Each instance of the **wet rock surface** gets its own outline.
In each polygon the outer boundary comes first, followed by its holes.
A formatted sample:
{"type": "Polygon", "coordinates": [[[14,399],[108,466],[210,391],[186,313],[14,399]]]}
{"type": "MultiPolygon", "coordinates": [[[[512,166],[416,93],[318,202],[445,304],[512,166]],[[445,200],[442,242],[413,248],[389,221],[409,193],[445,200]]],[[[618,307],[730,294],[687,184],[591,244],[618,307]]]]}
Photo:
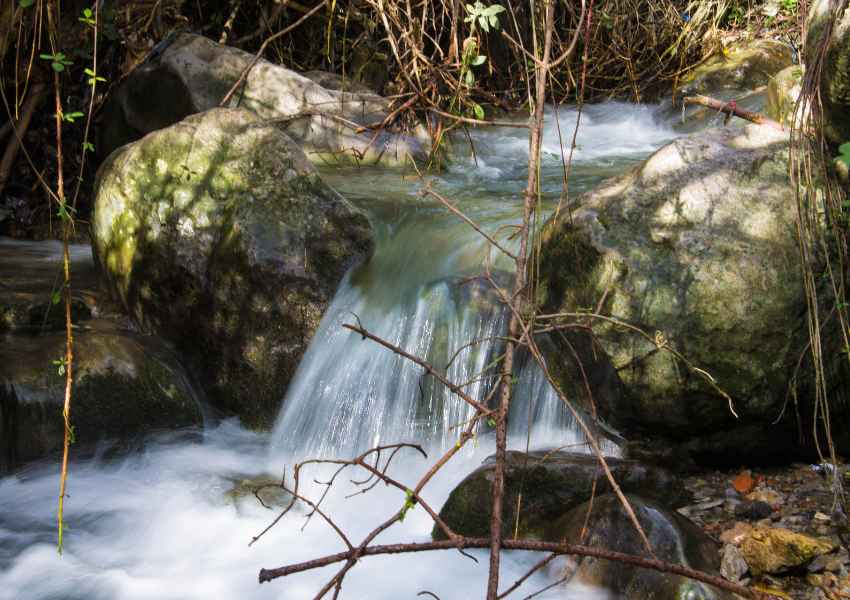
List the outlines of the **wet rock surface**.
{"type": "MultiPolygon", "coordinates": [[[[731,594],[683,577],[585,556],[571,569],[571,582],[600,586],[624,600],[733,599],[731,594]]],[[[660,502],[648,500],[634,495],[627,495],[628,500],[657,558],[669,562],[680,564],[712,574],[718,574],[721,567],[717,544],[693,523],[660,502]]],[[[606,494],[576,508],[550,526],[550,538],[567,540],[629,554],[642,555],[646,553],[645,546],[618,497],[613,494],[606,494]]]]}
{"type": "MultiPolygon", "coordinates": [[[[505,535],[513,536],[516,530],[522,536],[545,538],[551,522],[595,494],[604,494],[611,490],[603,470],[594,456],[560,451],[524,453],[513,451],[507,454],[503,527],[505,535]],[[518,517],[516,509],[518,498],[520,507],[518,517]]],[[[491,457],[455,487],[439,514],[446,524],[459,534],[471,536],[489,536],[491,489],[495,460],[491,457]]],[[[676,507],[688,502],[689,496],[682,484],[663,468],[646,466],[636,461],[608,458],[608,465],[624,493],[635,493],[660,502],[667,506],[676,507]]],[[[435,526],[433,536],[440,540],[445,534],[435,526]]]]}

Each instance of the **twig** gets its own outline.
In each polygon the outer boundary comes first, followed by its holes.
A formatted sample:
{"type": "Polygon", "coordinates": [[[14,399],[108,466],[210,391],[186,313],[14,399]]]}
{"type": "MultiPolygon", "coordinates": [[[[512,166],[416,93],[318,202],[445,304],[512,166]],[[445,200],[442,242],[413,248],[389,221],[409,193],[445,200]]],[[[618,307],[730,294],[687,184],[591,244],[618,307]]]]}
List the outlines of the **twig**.
{"type": "Polygon", "coordinates": [[[705,96],[701,95],[683,97],[683,105],[697,105],[704,106],[731,116],[735,116],[759,125],[765,125],[781,131],[788,131],[784,126],[760,113],[749,111],[739,107],[734,101],[726,102],[705,96]]]}

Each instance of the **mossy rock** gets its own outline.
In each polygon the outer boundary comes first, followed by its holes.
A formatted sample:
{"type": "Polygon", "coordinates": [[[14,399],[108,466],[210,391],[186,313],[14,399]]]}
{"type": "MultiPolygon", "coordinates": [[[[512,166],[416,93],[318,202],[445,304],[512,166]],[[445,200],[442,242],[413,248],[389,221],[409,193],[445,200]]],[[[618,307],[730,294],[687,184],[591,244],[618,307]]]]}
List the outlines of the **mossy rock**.
{"type": "MultiPolygon", "coordinates": [[[[702,583],[680,576],[593,557],[580,557],[570,583],[601,588],[624,600],[732,600],[735,596],[702,583]]],[[[629,494],[627,498],[650,544],[655,558],[670,563],[678,564],[710,574],[718,574],[720,563],[718,545],[696,525],[663,504],[637,495],[629,494]]],[[[566,541],[633,555],[646,555],[646,548],[618,497],[613,494],[605,494],[577,507],[549,526],[547,537],[555,541],[566,541]]]]}
{"type": "MultiPolygon", "coordinates": [[[[709,130],[673,141],[630,172],[607,181],[581,198],[579,210],[545,223],[542,237],[538,302],[545,314],[599,309],[612,320],[591,320],[593,335],[575,333],[581,343],[567,344],[561,336],[554,336],[549,358],[565,388],[576,387],[577,370],[565,360],[575,349],[592,378],[594,400],[601,416],[628,436],[648,433],[683,441],[757,423],[763,426],[777,417],[785,401],[789,380],[806,341],[805,305],[795,230],[795,195],[787,173],[788,135],[768,127],[755,126],[709,130]],[[729,400],[720,390],[730,397],[738,418],[731,413],[729,400]],[[682,355],[688,363],[668,351],[670,347],[682,355]]],[[[734,446],[717,450],[734,453],[734,446]]]]}
{"type": "Polygon", "coordinates": [[[151,134],[114,152],[98,172],[93,227],[96,256],[112,293],[144,331],[158,333],[175,344],[196,370],[212,402],[254,428],[270,428],[287,386],[332,295],[348,267],[372,253],[373,243],[369,220],[323,182],[296,144],[275,126],[242,109],[213,109],[151,134]]]}
{"type": "Polygon", "coordinates": [[[782,70],[771,79],[768,85],[766,112],[769,117],[789,127],[794,124],[794,115],[796,104],[802,88],[803,67],[799,65],[794,65],[782,70]]]}
{"type": "MultiPolygon", "coordinates": [[[[551,522],[587,500],[594,494],[602,494],[612,490],[603,470],[595,456],[559,451],[537,451],[529,453],[511,451],[506,454],[505,489],[503,508],[503,535],[513,537],[516,531],[519,536],[547,539],[546,531],[551,522]],[[516,509],[519,498],[520,511],[518,519],[516,509]]],[[[440,512],[441,519],[459,535],[485,537],[489,535],[491,510],[492,486],[496,458],[492,456],[454,488],[440,512]]],[[[607,462],[616,481],[625,492],[642,494],[658,500],[668,506],[680,506],[686,504],[690,498],[680,481],[663,468],[645,465],[633,460],[608,458],[607,462]]],[[[435,525],[432,536],[436,539],[445,539],[445,533],[435,525]]]]}
{"type": "Polygon", "coordinates": [[[765,574],[777,574],[792,569],[804,566],[818,556],[829,553],[836,549],[836,544],[830,540],[816,538],[782,528],[764,527],[758,527],[749,533],[741,545],[742,553],[753,575],[758,576],[765,574]]]}
{"type": "Polygon", "coordinates": [[[792,55],[790,46],[776,40],[761,39],[757,40],[738,42],[726,47],[704,63],[691,71],[686,75],[680,87],[680,95],[700,94],[726,96],[728,92],[735,94],[767,85],[771,78],[783,69],[792,64],[792,55]]]}
{"type": "MultiPolygon", "coordinates": [[[[116,330],[107,324],[103,329],[75,332],[71,422],[74,429],[74,450],[91,447],[103,440],[128,442],[161,430],[203,426],[201,408],[189,378],[173,353],[158,339],[116,330]]],[[[52,333],[45,335],[6,334],[0,345],[0,471],[7,470],[33,460],[48,456],[62,449],[64,435],[63,411],[65,379],[59,363],[65,351],[65,334],[52,333]]]]}
{"type": "Polygon", "coordinates": [[[850,6],[844,5],[843,12],[837,13],[836,8],[842,4],[827,0],[817,0],[811,4],[806,23],[806,52],[804,57],[807,67],[812,68],[820,52],[823,51],[822,74],[820,80],[820,97],[823,109],[824,125],[824,133],[829,141],[836,145],[850,141],[850,6]],[[825,37],[830,32],[829,39],[825,37]]]}
{"type": "Polygon", "coordinates": [[[278,119],[281,127],[296,140],[311,161],[322,164],[379,164],[387,166],[404,166],[411,162],[422,164],[429,160],[430,138],[424,128],[418,127],[414,135],[399,134],[382,130],[358,132],[358,127],[382,122],[390,112],[389,101],[359,86],[341,89],[341,78],[328,74],[305,76],[263,59],[254,63],[254,54],[216,43],[200,35],[179,33],[164,41],[161,47],[114,89],[104,106],[97,147],[105,156],[120,146],[136,140],[148,133],[172,125],[192,114],[216,108],[248,67],[252,68],[228,106],[246,108],[262,119],[278,119]]]}

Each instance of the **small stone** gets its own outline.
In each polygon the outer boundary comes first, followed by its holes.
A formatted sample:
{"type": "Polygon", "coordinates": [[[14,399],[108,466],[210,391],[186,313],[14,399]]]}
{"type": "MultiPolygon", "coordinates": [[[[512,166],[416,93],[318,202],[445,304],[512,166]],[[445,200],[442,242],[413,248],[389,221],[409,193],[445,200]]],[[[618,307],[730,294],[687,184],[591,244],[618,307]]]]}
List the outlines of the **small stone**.
{"type": "Polygon", "coordinates": [[[830,521],[830,516],[818,511],[818,512],[815,513],[813,518],[817,521],[828,522],[830,521]]]}
{"type": "Polygon", "coordinates": [[[745,518],[755,520],[767,518],[771,516],[774,511],[770,504],[762,501],[748,501],[740,504],[735,510],[735,515],[740,518],[745,518]]]}
{"type": "Polygon", "coordinates": [[[825,554],[815,558],[808,566],[807,569],[810,573],[818,573],[826,571],[835,573],[841,571],[843,565],[843,561],[841,556],[837,554],[825,554]]]}
{"type": "Polygon", "coordinates": [[[765,488],[760,488],[746,495],[746,499],[756,502],[757,501],[763,502],[775,507],[784,504],[784,496],[772,488],[764,487],[765,488]]]}
{"type": "Polygon", "coordinates": [[[750,470],[744,470],[736,476],[732,483],[733,486],[736,491],[741,494],[749,494],[753,489],[755,483],[750,470]]]}
{"type": "Polygon", "coordinates": [[[723,577],[732,582],[740,582],[749,569],[748,565],[743,556],[740,549],[735,544],[726,544],[723,548],[721,554],[721,561],[720,572],[723,577]]]}
{"type": "Polygon", "coordinates": [[[791,568],[805,565],[818,556],[829,553],[837,547],[831,540],[820,539],[780,528],[756,528],[745,538],[741,546],[742,553],[754,576],[758,576],[764,573],[778,573],[791,568]]]}
{"type": "Polygon", "coordinates": [[[730,544],[739,545],[754,528],[748,523],[739,521],[735,523],[733,527],[723,532],[720,536],[720,541],[726,544],[730,544]]]}

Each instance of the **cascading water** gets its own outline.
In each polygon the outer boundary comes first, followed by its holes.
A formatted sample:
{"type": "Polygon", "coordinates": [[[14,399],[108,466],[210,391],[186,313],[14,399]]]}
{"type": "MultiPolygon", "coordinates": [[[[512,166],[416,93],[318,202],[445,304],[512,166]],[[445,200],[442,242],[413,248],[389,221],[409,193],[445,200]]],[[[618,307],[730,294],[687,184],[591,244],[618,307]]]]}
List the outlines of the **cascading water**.
{"type": "MultiPolygon", "coordinates": [[[[454,382],[468,382],[498,355],[505,316],[486,284],[476,280],[488,249],[478,235],[437,203],[420,197],[421,182],[390,172],[367,169],[327,173],[327,179],[371,215],[378,243],[373,259],[346,275],[285,397],[272,437],[245,431],[229,420],[205,432],[203,443],[165,439],[149,443],[144,451],[119,459],[97,458],[71,463],[66,512],[69,528],[64,556],[58,558],[54,544],[58,465],[38,464],[0,480],[0,599],[176,599],[310,598],[333,573],[326,568],[261,586],[255,581],[258,570],[340,551],[344,546],[329,527],[315,520],[302,532],[304,513],[289,515],[250,549],[246,544],[276,515],[249,497],[234,504],[224,495],[234,479],[281,471],[283,466],[310,456],[347,456],[381,442],[418,441],[435,450],[455,442],[458,426],[471,415],[469,409],[414,365],[339,325],[358,322],[376,334],[442,368],[463,345],[476,338],[482,342],[459,351],[446,372],[454,382]]],[[[518,220],[528,146],[523,130],[500,129],[473,133],[477,159],[458,160],[444,174],[429,177],[432,184],[490,232],[518,220]]],[[[569,191],[580,192],[604,177],[621,171],[676,134],[650,107],[613,103],[586,107],[575,153],[569,191]]],[[[477,564],[449,552],[362,560],[346,579],[342,597],[373,599],[412,597],[421,590],[431,590],[443,599],[480,597],[486,584],[486,558],[477,564]]],[[[511,422],[510,445],[563,446],[582,441],[538,368],[528,360],[519,373],[511,422]]],[[[345,499],[352,490],[344,485],[329,495],[324,508],[356,540],[403,505],[403,493],[381,486],[364,495],[345,499]]],[[[438,509],[454,485],[493,451],[487,431],[481,429],[475,446],[454,459],[428,486],[424,499],[438,509]]],[[[573,109],[560,111],[561,136],[550,117],[544,140],[543,189],[557,199],[563,177],[559,148],[569,146],[576,115],[573,109]]],[[[379,536],[381,543],[429,540],[432,523],[423,510],[411,510],[404,522],[379,536]]],[[[415,482],[431,463],[413,455],[400,457],[393,473],[406,482],[415,482]]],[[[538,558],[528,553],[508,553],[503,563],[503,580],[514,581],[538,558]]],[[[476,398],[483,398],[493,381],[484,377],[465,388],[476,398]]],[[[553,573],[538,573],[522,589],[534,590],[549,584],[553,573]]],[[[506,265],[494,252],[491,271],[507,286],[506,265]]],[[[589,597],[586,589],[566,593],[562,588],[540,598],[589,597]]]]}

